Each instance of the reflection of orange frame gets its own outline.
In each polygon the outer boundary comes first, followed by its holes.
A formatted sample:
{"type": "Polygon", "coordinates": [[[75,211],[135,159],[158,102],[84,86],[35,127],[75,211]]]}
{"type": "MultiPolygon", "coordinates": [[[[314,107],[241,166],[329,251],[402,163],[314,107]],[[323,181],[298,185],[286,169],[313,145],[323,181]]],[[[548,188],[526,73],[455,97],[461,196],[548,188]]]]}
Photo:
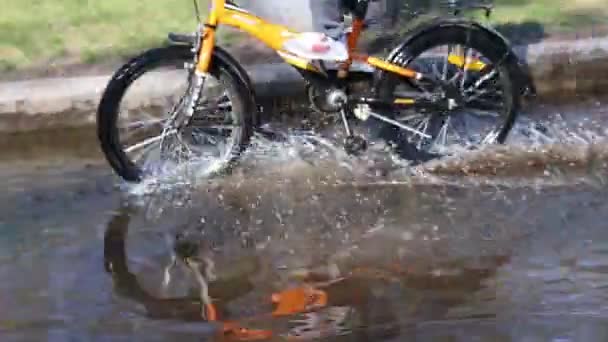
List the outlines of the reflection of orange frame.
{"type": "MultiPolygon", "coordinates": [[[[282,46],[285,41],[298,34],[284,26],[270,23],[238,7],[226,4],[226,0],[210,0],[212,3],[207,23],[205,24],[197,68],[199,72],[207,72],[215,43],[215,32],[218,26],[222,24],[237,28],[247,33],[261,41],[274,50],[288,63],[298,68],[317,72],[317,68],[310,64],[309,60],[291,54],[283,50],[282,46]]],[[[357,60],[368,64],[380,69],[392,72],[407,77],[413,78],[420,77],[420,74],[410,69],[400,67],[377,58],[364,55],[358,55],[353,53],[363,26],[360,20],[355,20],[353,24],[353,30],[348,41],[348,48],[351,60],[357,60]]]]}

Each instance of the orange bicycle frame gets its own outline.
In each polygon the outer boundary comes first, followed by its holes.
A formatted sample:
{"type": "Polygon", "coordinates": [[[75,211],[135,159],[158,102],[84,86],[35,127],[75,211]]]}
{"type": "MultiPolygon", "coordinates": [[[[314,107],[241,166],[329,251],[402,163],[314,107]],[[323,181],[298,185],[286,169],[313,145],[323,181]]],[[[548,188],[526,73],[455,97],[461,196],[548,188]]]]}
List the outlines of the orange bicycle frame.
{"type": "MultiPolygon", "coordinates": [[[[286,40],[296,37],[297,33],[284,26],[267,22],[261,18],[235,6],[226,4],[226,0],[210,0],[212,3],[208,19],[205,24],[197,66],[197,72],[204,73],[208,71],[216,38],[216,31],[220,24],[233,27],[245,32],[259,40],[277,52],[284,61],[291,65],[304,70],[319,71],[308,60],[289,53],[283,49],[283,45],[286,40]]],[[[411,78],[420,78],[421,74],[413,70],[395,65],[384,61],[379,58],[356,54],[355,50],[363,25],[362,20],[356,18],[353,22],[353,29],[348,41],[349,60],[344,64],[340,71],[340,77],[345,77],[350,63],[354,60],[361,61],[377,68],[411,78]]]]}

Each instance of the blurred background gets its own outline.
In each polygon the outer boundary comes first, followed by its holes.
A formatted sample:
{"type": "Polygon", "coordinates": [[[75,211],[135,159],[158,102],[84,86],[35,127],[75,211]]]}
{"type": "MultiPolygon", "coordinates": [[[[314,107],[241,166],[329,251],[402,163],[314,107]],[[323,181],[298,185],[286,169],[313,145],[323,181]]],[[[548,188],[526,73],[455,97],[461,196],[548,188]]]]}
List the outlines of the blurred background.
{"type": "MultiPolygon", "coordinates": [[[[23,0],[4,2],[0,21],[0,79],[22,78],[34,75],[58,73],[90,73],[100,68],[107,72],[117,65],[118,61],[147,47],[155,46],[164,43],[167,32],[192,32],[196,26],[191,1],[156,0],[152,3],[144,0],[121,1],[111,0],[97,2],[73,0],[52,0],[48,1],[23,0]],[[104,64],[113,66],[104,69],[104,64]]],[[[487,22],[505,34],[516,43],[533,42],[549,36],[569,39],[606,33],[608,9],[604,0],[485,0],[496,8],[487,22]]],[[[421,16],[440,13],[449,14],[449,7],[465,7],[480,2],[468,0],[383,0],[372,4],[369,15],[380,19],[382,26],[374,28],[381,35],[405,27],[415,19],[421,16]]],[[[242,0],[236,2],[271,20],[302,30],[310,28],[310,13],[308,1],[256,0],[242,0]]],[[[225,29],[224,44],[234,45],[243,44],[243,36],[225,29]]],[[[464,15],[473,15],[481,19],[483,14],[477,11],[464,15]]],[[[201,1],[202,8],[206,8],[206,1],[201,1]]]]}
{"type": "MultiPolygon", "coordinates": [[[[172,244],[177,233],[190,232],[214,248],[219,279],[212,296],[227,302],[227,320],[246,320],[254,327],[271,327],[279,335],[297,329],[315,340],[336,341],[556,341],[608,341],[608,229],[608,119],[605,82],[608,66],[608,0],[492,0],[492,16],[474,10],[460,12],[493,27],[536,57],[533,70],[540,84],[563,86],[546,101],[523,108],[508,144],[411,169],[399,159],[345,158],[342,146],[322,136],[278,123],[276,141],[258,135],[236,173],[215,180],[200,179],[188,168],[133,184],[120,183],[100,152],[95,123],[98,99],[110,76],[127,59],[148,48],[166,44],[167,32],[192,32],[197,26],[191,0],[0,0],[0,304],[0,341],[202,341],[214,328],[202,321],[193,276],[182,268],[175,269],[170,286],[163,287],[167,267],[175,256],[172,244]],[[359,280],[336,283],[328,310],[282,319],[268,319],[271,294],[297,282],[289,277],[309,270],[326,271],[335,258],[346,271],[362,269],[359,280]],[[546,40],[557,44],[528,46],[546,40]],[[556,46],[575,51],[562,54],[556,46]],[[571,94],[566,103],[555,103],[571,94]]],[[[454,15],[453,10],[480,3],[467,1],[385,0],[373,4],[369,14],[378,24],[363,35],[366,48],[379,55],[413,25],[434,15],[454,15]]],[[[264,18],[301,30],[311,29],[310,9],[307,0],[236,0],[264,18]]],[[[222,29],[220,40],[247,65],[277,60],[273,52],[234,30],[222,29]]],[[[141,106],[131,112],[136,121],[160,90],[172,91],[170,79],[151,76],[128,99],[141,106]]],[[[308,106],[293,105],[293,96],[262,114],[272,118],[320,121],[308,106]]],[[[273,96],[282,88],[283,72],[257,65],[248,69],[273,96]]]]}

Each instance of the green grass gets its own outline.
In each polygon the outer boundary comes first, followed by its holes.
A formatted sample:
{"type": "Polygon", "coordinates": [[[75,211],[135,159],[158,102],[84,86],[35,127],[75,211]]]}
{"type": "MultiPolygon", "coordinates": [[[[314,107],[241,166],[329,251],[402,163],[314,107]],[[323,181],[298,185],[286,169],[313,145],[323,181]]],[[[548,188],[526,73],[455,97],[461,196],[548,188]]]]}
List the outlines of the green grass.
{"type": "MultiPolygon", "coordinates": [[[[191,1],[187,0],[4,0],[0,15],[0,71],[10,69],[22,69],[34,66],[44,66],[50,62],[67,63],[97,63],[109,57],[127,56],[149,47],[163,44],[169,31],[190,32],[196,27],[191,1]]],[[[535,22],[546,26],[546,31],[561,29],[574,29],[593,23],[608,23],[608,7],[604,4],[606,0],[495,0],[496,8],[492,23],[514,23],[535,22]]]]}
{"type": "Polygon", "coordinates": [[[0,69],[22,68],[56,59],[78,62],[94,62],[108,55],[122,55],[131,53],[146,47],[162,44],[168,31],[191,32],[196,26],[191,2],[186,0],[97,0],[10,0],[4,2],[0,14],[0,69]]]}
{"type": "Polygon", "coordinates": [[[608,6],[606,6],[605,0],[494,0],[495,9],[492,15],[491,22],[495,24],[504,24],[535,23],[542,24],[547,32],[553,32],[570,31],[589,26],[593,24],[600,25],[608,25],[608,6]]]}

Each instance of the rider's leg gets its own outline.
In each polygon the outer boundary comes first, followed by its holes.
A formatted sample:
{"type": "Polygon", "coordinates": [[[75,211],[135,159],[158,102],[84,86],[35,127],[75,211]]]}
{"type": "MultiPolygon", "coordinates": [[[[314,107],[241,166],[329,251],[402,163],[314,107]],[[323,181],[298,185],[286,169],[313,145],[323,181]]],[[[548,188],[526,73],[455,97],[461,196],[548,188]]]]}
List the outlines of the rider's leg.
{"type": "Polygon", "coordinates": [[[313,20],[314,33],[309,33],[301,35],[294,39],[287,41],[284,46],[286,50],[300,56],[308,58],[329,61],[343,61],[348,58],[348,54],[346,46],[346,40],[343,38],[344,34],[344,24],[342,0],[309,0],[311,12],[313,20]]]}
{"type": "Polygon", "coordinates": [[[311,9],[313,27],[315,31],[324,33],[332,39],[339,40],[342,38],[344,31],[344,12],[343,1],[339,0],[309,0],[311,9]]]}

